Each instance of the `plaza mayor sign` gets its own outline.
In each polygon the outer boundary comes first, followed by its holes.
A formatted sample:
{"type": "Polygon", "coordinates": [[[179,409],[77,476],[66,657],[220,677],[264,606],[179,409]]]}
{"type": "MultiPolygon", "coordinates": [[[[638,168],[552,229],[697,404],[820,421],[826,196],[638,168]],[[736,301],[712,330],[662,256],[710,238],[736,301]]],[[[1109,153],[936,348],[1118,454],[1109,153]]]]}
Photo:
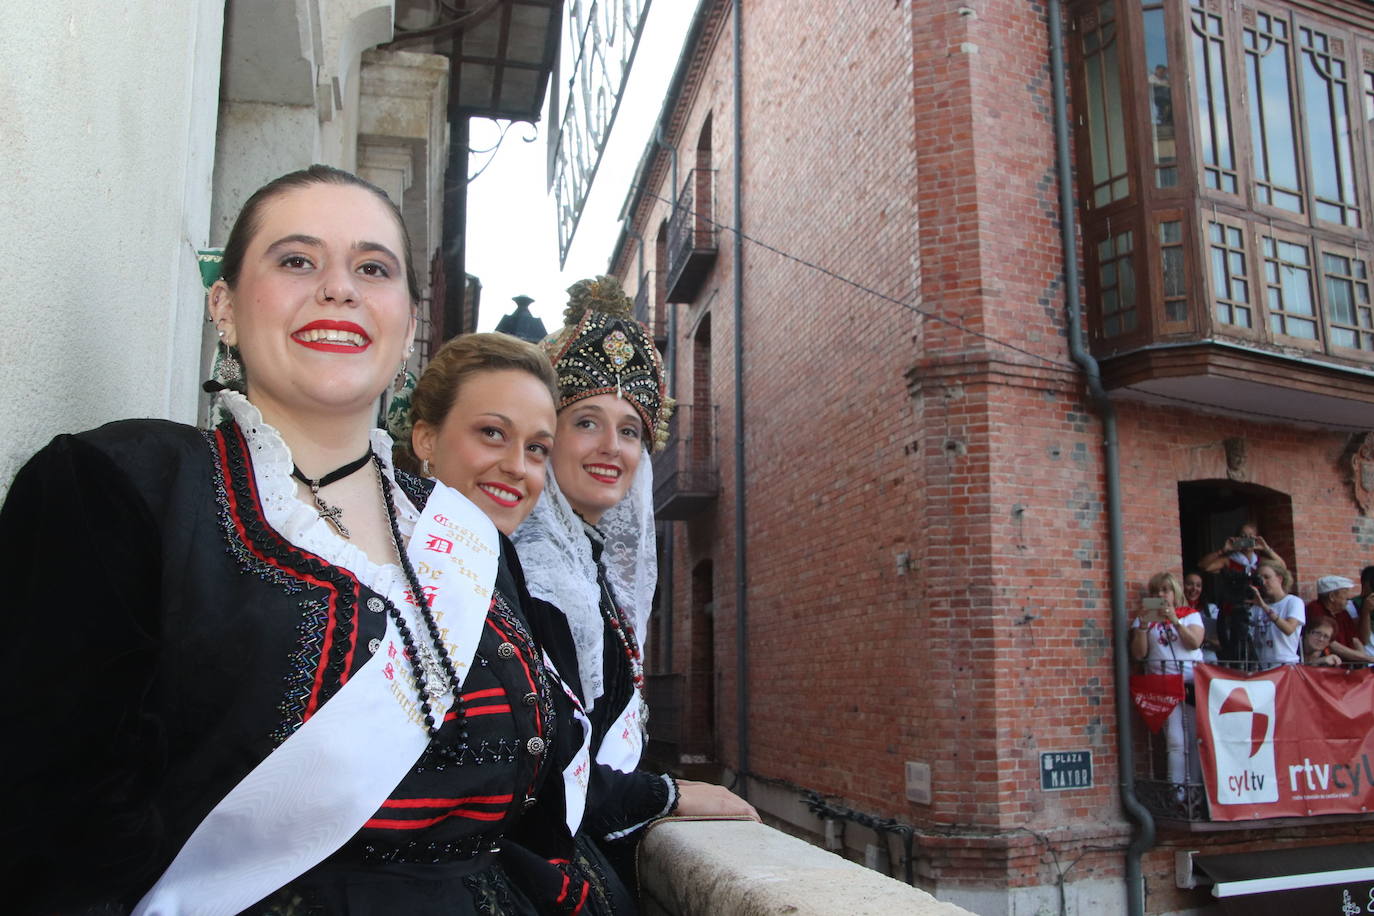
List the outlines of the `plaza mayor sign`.
{"type": "Polygon", "coordinates": [[[560,266],[565,260],[616,116],[651,0],[570,0],[559,71],[551,89],[550,120],[559,126],[550,136],[548,181],[556,200],[560,266]],[[566,93],[560,120],[560,94],[566,85],[566,93]]]}

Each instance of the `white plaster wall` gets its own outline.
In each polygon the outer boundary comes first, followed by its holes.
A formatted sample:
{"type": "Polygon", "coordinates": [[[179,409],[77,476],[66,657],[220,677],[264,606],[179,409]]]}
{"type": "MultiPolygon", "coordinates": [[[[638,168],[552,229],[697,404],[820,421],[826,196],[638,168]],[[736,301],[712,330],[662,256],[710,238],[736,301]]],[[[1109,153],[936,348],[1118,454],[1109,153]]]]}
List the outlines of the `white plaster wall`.
{"type": "Polygon", "coordinates": [[[210,233],[211,245],[222,247],[244,202],[257,189],[272,179],[321,161],[318,118],[315,108],[258,102],[225,100],[221,106],[216,153],[214,201],[210,233]]]}
{"type": "Polygon", "coordinates": [[[6,490],[19,464],[57,432],[82,430],[119,417],[152,416],[195,421],[204,308],[194,251],[207,242],[224,0],[122,0],[19,0],[6,7],[8,28],[0,31],[0,251],[0,471],[0,494],[6,490]]]}

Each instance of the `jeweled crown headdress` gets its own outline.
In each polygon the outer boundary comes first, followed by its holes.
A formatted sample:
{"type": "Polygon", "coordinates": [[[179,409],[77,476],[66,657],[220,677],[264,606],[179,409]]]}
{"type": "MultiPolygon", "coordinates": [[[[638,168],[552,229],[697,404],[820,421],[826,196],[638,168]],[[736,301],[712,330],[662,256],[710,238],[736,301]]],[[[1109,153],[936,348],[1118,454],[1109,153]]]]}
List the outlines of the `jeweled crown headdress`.
{"type": "Polygon", "coordinates": [[[544,342],[556,373],[560,390],[559,410],[581,399],[611,392],[627,399],[642,419],[651,451],[657,451],[667,442],[667,423],[675,404],[668,396],[662,360],[645,328],[632,317],[632,304],[615,277],[603,276],[577,282],[568,289],[569,302],[564,314],[565,327],[544,342]]]}

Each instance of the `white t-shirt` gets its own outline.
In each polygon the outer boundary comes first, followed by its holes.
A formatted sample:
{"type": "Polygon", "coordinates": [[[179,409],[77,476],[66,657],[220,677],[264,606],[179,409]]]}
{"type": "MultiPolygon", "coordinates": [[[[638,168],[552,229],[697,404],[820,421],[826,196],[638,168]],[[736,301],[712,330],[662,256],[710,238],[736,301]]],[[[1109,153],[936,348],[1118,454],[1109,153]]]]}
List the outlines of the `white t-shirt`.
{"type": "Polygon", "coordinates": [[[1305,604],[1297,596],[1289,594],[1270,605],[1280,619],[1296,619],[1300,626],[1290,635],[1286,635],[1269,618],[1264,608],[1257,604],[1252,607],[1251,614],[1261,666],[1267,668],[1285,664],[1298,664],[1300,660],[1302,626],[1305,622],[1305,604]]]}
{"type": "MultiPolygon", "coordinates": [[[[1182,645],[1178,631],[1171,623],[1161,621],[1148,624],[1148,647],[1145,659],[1147,670],[1153,673],[1172,673],[1181,670],[1187,682],[1193,680],[1193,663],[1205,661],[1201,648],[1187,649],[1182,645]]],[[[1175,609],[1181,626],[1204,628],[1202,615],[1195,609],[1186,606],[1175,609]]],[[[1132,622],[1132,629],[1140,628],[1141,624],[1138,618],[1132,622]]]]}

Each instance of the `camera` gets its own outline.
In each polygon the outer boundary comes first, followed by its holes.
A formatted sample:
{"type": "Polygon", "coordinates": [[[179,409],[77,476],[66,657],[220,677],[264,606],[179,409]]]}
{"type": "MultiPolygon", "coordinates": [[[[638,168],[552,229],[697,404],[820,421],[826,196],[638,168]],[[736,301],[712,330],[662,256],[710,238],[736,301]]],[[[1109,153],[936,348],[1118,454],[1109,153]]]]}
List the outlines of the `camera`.
{"type": "Polygon", "coordinates": [[[1217,590],[1218,603],[1225,608],[1233,608],[1246,607],[1253,601],[1252,586],[1257,588],[1259,584],[1258,577],[1248,572],[1229,569],[1225,569],[1220,572],[1217,590]]]}
{"type": "Polygon", "coordinates": [[[1236,550],[1247,551],[1253,550],[1255,546],[1255,538],[1251,537],[1236,537],[1232,539],[1232,545],[1236,550]]]}

